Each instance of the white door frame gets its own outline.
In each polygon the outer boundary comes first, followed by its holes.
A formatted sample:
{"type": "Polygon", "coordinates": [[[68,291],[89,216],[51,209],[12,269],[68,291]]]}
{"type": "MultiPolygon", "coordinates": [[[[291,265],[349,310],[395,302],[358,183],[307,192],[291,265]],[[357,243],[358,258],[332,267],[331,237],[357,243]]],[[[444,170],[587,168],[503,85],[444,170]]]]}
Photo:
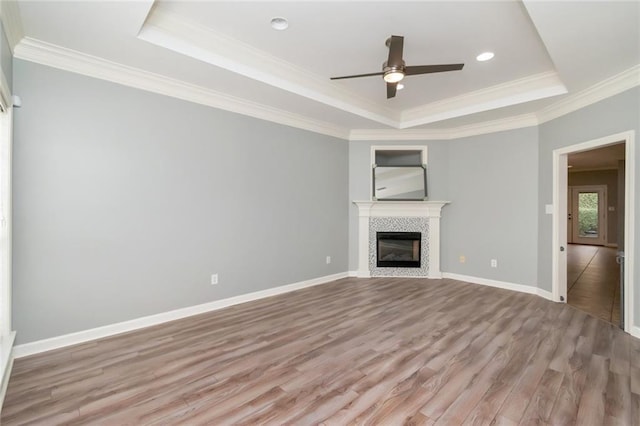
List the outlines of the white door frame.
{"type": "MultiPolygon", "coordinates": [[[[607,208],[608,204],[607,185],[573,185],[568,187],[571,191],[571,192],[575,190],[583,192],[601,192],[602,194],[598,201],[598,222],[599,228],[598,233],[597,244],[587,238],[583,238],[582,241],[577,241],[582,237],[576,236],[576,227],[578,226],[579,218],[577,211],[571,211],[572,217],[572,240],[568,243],[601,245],[605,246],[607,245],[609,232],[608,227],[608,221],[607,208]]],[[[569,194],[573,198],[573,193],[569,194]]],[[[571,203],[574,208],[573,203],[574,199],[571,203]]]]}
{"type": "Polygon", "coordinates": [[[625,243],[624,250],[626,255],[624,277],[625,302],[624,325],[626,332],[631,333],[634,328],[634,281],[634,252],[635,184],[635,131],[632,130],[553,150],[553,202],[552,237],[552,290],[553,300],[566,302],[567,296],[567,224],[568,154],[584,151],[625,141],[625,216],[624,220],[625,228],[624,233],[625,243]]]}

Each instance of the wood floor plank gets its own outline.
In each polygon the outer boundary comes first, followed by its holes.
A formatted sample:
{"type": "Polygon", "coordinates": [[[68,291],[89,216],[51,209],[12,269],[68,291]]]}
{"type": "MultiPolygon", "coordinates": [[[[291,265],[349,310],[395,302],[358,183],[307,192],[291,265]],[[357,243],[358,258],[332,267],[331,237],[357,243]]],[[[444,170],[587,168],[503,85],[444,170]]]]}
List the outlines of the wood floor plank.
{"type": "Polygon", "coordinates": [[[598,355],[592,355],[587,378],[589,385],[585,389],[582,395],[576,420],[577,424],[601,424],[604,419],[606,402],[605,397],[609,374],[609,359],[603,357],[598,355]]]}
{"type": "Polygon", "coordinates": [[[544,424],[548,423],[552,408],[557,397],[558,391],[563,380],[564,374],[548,368],[543,375],[541,380],[530,400],[526,410],[524,414],[520,420],[520,424],[528,425],[529,424],[544,424]]]}
{"type": "Polygon", "coordinates": [[[3,425],[67,425],[280,424],[478,425],[551,424],[637,424],[640,413],[640,342],[613,326],[564,304],[557,304],[532,295],[449,280],[389,278],[354,279],[350,278],[54,351],[15,360],[0,420],[3,425]]]}
{"type": "Polygon", "coordinates": [[[631,390],[628,376],[610,372],[606,391],[605,414],[605,424],[631,424],[631,411],[625,408],[631,406],[631,390]]]}

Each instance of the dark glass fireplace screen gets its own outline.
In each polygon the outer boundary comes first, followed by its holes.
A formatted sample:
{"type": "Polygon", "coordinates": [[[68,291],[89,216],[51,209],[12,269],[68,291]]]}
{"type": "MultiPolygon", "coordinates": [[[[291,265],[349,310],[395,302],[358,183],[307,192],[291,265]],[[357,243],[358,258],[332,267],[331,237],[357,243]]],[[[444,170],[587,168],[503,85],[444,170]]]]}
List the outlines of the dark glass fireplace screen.
{"type": "Polygon", "coordinates": [[[396,267],[419,268],[421,267],[420,261],[421,257],[421,233],[417,232],[377,232],[377,247],[376,252],[377,256],[377,267],[396,267]]]}

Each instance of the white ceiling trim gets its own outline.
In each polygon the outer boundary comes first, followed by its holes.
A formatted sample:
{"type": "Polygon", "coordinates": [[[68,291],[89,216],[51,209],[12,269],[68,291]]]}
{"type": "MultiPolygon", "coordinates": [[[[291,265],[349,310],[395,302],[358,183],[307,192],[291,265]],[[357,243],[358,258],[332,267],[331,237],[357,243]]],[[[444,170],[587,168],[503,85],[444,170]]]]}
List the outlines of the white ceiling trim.
{"type": "Polygon", "coordinates": [[[563,99],[535,113],[525,114],[502,119],[445,129],[406,129],[402,130],[388,129],[352,129],[348,140],[445,140],[534,126],[567,114],[640,85],[640,65],[637,65],[621,73],[596,84],[589,88],[575,94],[567,96],[563,99]]]}
{"type": "Polygon", "coordinates": [[[577,110],[640,85],[640,64],[633,67],[598,83],[584,90],[571,95],[539,111],[536,114],[540,123],[546,122],[577,110]]]}
{"type": "Polygon", "coordinates": [[[404,129],[439,121],[567,93],[567,89],[554,71],[547,72],[519,79],[462,95],[427,104],[398,113],[381,106],[302,68],[204,26],[171,13],[157,8],[152,10],[137,37],[153,44],[290,92],[397,129],[404,129]]]}
{"type": "Polygon", "coordinates": [[[328,80],[244,43],[216,32],[207,27],[155,8],[151,13],[139,33],[138,38],[167,49],[228,70],[241,75],[325,104],[395,128],[400,126],[398,114],[391,110],[380,106],[332,83],[328,80]]]}
{"type": "Polygon", "coordinates": [[[527,114],[474,124],[444,129],[355,129],[351,130],[326,122],[274,108],[138,69],[127,66],[30,38],[23,38],[15,48],[15,57],[53,67],[180,99],[270,121],[289,126],[348,140],[447,140],[532,126],[551,120],[632,88],[640,85],[640,64],[574,95],[570,95],[537,113],[527,114]]]}
{"type": "Polygon", "coordinates": [[[17,1],[11,0],[2,0],[0,3],[0,18],[1,18],[5,34],[7,38],[12,53],[14,53],[15,46],[20,42],[24,36],[24,32],[23,30],[19,7],[17,1]]]}
{"type": "Polygon", "coordinates": [[[566,94],[567,90],[556,72],[550,71],[508,82],[433,103],[402,112],[401,128],[407,128],[471,114],[559,95],[566,94]]]}
{"type": "Polygon", "coordinates": [[[402,130],[388,129],[355,129],[350,132],[349,140],[384,141],[404,141],[427,140],[448,140],[515,129],[534,126],[539,124],[535,114],[523,114],[516,116],[452,128],[438,129],[406,129],[402,130]]]}
{"type": "Polygon", "coordinates": [[[330,123],[311,119],[305,116],[274,108],[235,97],[181,81],[146,71],[113,62],[97,57],[30,38],[24,38],[15,48],[15,57],[60,69],[93,77],[144,90],[261,119],[343,139],[348,139],[348,130],[330,123]]]}

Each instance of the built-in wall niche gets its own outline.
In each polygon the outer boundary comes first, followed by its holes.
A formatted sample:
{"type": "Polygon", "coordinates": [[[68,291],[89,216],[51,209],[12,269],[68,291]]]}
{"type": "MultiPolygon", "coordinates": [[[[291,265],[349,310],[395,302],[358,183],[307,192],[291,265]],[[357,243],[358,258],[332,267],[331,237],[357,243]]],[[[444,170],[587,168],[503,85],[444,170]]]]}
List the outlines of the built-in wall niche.
{"type": "Polygon", "coordinates": [[[404,147],[397,146],[385,147],[373,146],[372,151],[372,200],[383,201],[419,201],[427,199],[427,147],[408,146],[404,147]]]}

